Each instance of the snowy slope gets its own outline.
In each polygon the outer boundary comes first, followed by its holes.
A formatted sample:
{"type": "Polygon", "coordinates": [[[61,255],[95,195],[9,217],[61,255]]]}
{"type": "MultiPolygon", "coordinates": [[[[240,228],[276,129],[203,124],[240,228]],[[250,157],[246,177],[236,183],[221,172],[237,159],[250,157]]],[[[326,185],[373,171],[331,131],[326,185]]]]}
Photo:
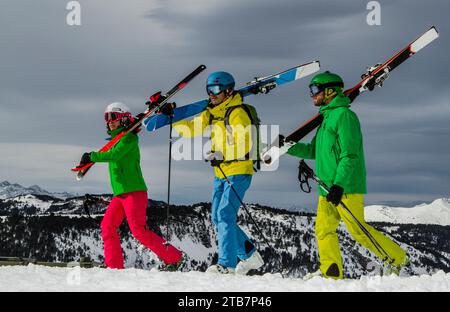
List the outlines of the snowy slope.
{"type": "Polygon", "coordinates": [[[369,276],[354,280],[335,281],[318,277],[308,281],[296,278],[284,278],[276,274],[266,274],[262,276],[232,276],[202,273],[193,271],[189,272],[160,272],[155,270],[149,271],[136,269],[114,270],[96,268],[92,269],[68,268],[52,268],[40,266],[30,265],[28,266],[0,267],[0,291],[121,291],[194,292],[259,292],[278,292],[321,291],[319,292],[340,291],[358,292],[365,291],[442,291],[446,292],[450,291],[450,274],[439,271],[431,275],[426,275],[411,277],[385,276],[369,276]]]}
{"type": "Polygon", "coordinates": [[[36,197],[35,195],[28,194],[26,195],[22,195],[16,196],[14,202],[16,203],[16,207],[19,209],[23,209],[26,207],[35,207],[36,209],[36,213],[39,214],[45,213],[50,207],[52,205],[53,201],[43,200],[36,197]]]}
{"type": "Polygon", "coordinates": [[[441,198],[436,200],[429,204],[423,204],[408,208],[386,207],[388,206],[374,205],[365,207],[365,217],[367,221],[384,222],[399,224],[434,224],[446,226],[446,225],[450,225],[450,198],[441,198]]]}

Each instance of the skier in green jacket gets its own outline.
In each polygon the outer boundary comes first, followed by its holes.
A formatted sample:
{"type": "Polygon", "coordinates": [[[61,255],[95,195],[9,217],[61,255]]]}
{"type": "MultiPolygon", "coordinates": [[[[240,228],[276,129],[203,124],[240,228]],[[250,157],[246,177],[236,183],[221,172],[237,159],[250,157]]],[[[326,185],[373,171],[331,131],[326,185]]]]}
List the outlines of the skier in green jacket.
{"type": "Polygon", "coordinates": [[[323,120],[315,136],[309,144],[297,143],[288,150],[289,154],[296,157],[316,160],[316,175],[331,189],[328,194],[320,188],[315,230],[317,239],[320,262],[320,269],[316,272],[308,274],[305,279],[311,278],[315,276],[323,276],[335,279],[343,279],[342,261],[336,229],[342,219],[347,228],[356,241],[367,248],[384,261],[389,261],[372,242],[357,223],[339,203],[342,201],[361,224],[379,244],[388,255],[391,260],[387,265],[392,268],[399,269],[408,262],[405,251],[398,245],[387,237],[379,232],[364,221],[364,194],[366,194],[366,175],[362,135],[358,118],[354,112],[350,110],[350,99],[343,94],[344,81],[338,75],[328,72],[317,74],[311,81],[310,86],[311,96],[315,106],[320,107],[320,112],[323,116],[323,120]]]}
{"type": "MultiPolygon", "coordinates": [[[[144,181],[140,165],[140,154],[137,133],[129,132],[112,148],[105,152],[96,152],[84,153],[80,163],[99,162],[109,162],[109,171],[111,184],[114,195],[107,209],[101,224],[102,236],[104,247],[105,263],[108,268],[124,269],[124,262],[120,240],[117,230],[125,218],[134,237],[145,246],[150,249],[164,261],[166,270],[176,270],[182,262],[182,253],[172,245],[168,245],[164,239],[148,229],[146,215],[148,203],[147,194],[147,187],[144,181]]],[[[108,134],[113,138],[124,130],[126,126],[134,121],[129,108],[123,103],[115,102],[107,106],[105,113],[105,121],[107,125],[108,134]]]]}

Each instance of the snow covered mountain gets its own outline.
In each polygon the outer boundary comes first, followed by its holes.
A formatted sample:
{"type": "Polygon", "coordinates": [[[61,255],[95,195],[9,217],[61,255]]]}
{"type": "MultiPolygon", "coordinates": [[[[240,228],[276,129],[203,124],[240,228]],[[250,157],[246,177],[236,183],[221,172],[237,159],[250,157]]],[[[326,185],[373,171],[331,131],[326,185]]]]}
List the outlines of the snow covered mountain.
{"type": "MultiPolygon", "coordinates": [[[[91,206],[90,211],[94,218],[87,217],[83,205],[83,197],[75,197],[64,200],[44,195],[22,195],[0,201],[0,231],[0,256],[15,256],[36,258],[43,261],[72,261],[84,256],[96,261],[103,261],[103,248],[99,223],[111,195],[97,195],[98,203],[91,206]]],[[[245,231],[258,243],[258,247],[265,261],[262,273],[269,272],[273,273],[283,271],[288,277],[300,277],[316,269],[318,264],[317,245],[314,233],[315,215],[281,210],[257,205],[250,205],[250,213],[272,248],[266,246],[258,231],[247,214],[241,211],[239,221],[245,231]]],[[[210,221],[210,203],[200,203],[192,206],[171,206],[170,230],[169,241],[187,254],[188,258],[185,270],[193,270],[204,271],[208,265],[216,261],[217,249],[215,231],[210,221]]],[[[434,224],[410,224],[374,223],[376,227],[391,237],[409,252],[414,272],[432,272],[439,270],[450,273],[450,227],[434,224]]],[[[347,277],[357,277],[369,274],[378,263],[375,257],[352,239],[345,227],[340,226],[338,230],[342,248],[344,268],[347,277]]],[[[119,230],[122,242],[126,267],[150,269],[161,264],[155,255],[144,248],[132,237],[125,221],[119,230]]],[[[166,208],[163,202],[149,201],[148,216],[148,226],[157,233],[166,233],[166,208]]]]}
{"type": "MultiPolygon", "coordinates": [[[[45,190],[36,185],[27,188],[17,184],[13,184],[6,181],[0,183],[0,215],[8,215],[12,213],[27,214],[41,214],[56,213],[60,214],[81,213],[82,198],[79,194],[61,193],[52,193],[45,190]]],[[[433,224],[446,226],[450,224],[450,198],[440,198],[429,204],[424,203],[413,207],[393,207],[381,205],[371,205],[365,207],[365,217],[367,221],[374,222],[382,222],[398,224],[433,224]]],[[[164,202],[150,201],[150,205],[164,206],[164,202]]],[[[112,196],[103,194],[102,199],[108,201],[112,196]]]]}
{"type": "Polygon", "coordinates": [[[441,198],[436,200],[429,204],[423,204],[410,208],[388,207],[387,206],[375,205],[365,207],[365,217],[367,221],[378,222],[385,222],[399,224],[436,224],[446,226],[450,225],[450,198],[441,198]]]}
{"type": "Polygon", "coordinates": [[[28,188],[16,183],[11,184],[7,181],[2,181],[4,182],[0,182],[0,199],[6,199],[16,197],[20,195],[43,195],[50,196],[61,199],[65,199],[76,196],[76,195],[64,192],[60,193],[52,193],[45,190],[41,188],[37,185],[30,186],[28,188]]]}

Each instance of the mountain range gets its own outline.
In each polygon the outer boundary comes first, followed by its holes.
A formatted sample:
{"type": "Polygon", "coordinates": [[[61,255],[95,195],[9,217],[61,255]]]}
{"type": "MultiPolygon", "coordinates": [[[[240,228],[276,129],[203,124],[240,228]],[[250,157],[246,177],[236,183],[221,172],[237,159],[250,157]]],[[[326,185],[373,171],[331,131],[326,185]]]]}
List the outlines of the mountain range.
{"type": "Polygon", "coordinates": [[[23,187],[22,185],[15,183],[9,183],[8,181],[0,182],[0,199],[6,199],[15,197],[21,195],[27,195],[31,194],[36,195],[44,195],[51,196],[57,198],[64,199],[75,196],[77,195],[65,192],[60,193],[54,192],[49,192],[43,189],[37,185],[33,185],[29,187],[23,187]]]}

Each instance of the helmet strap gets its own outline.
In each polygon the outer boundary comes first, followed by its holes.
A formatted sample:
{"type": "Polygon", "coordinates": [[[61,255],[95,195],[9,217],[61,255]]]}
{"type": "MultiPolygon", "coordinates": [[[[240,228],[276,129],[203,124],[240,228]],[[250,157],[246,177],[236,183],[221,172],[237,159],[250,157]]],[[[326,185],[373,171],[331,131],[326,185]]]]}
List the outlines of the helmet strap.
{"type": "Polygon", "coordinates": [[[330,87],[326,87],[323,92],[324,96],[324,100],[323,98],[324,103],[328,104],[337,94],[337,92],[334,88],[330,87]]]}
{"type": "Polygon", "coordinates": [[[222,102],[223,103],[229,99],[234,95],[234,90],[231,88],[229,88],[225,90],[224,91],[225,96],[226,96],[222,102]]]}
{"type": "Polygon", "coordinates": [[[225,90],[225,93],[227,97],[228,98],[234,94],[234,90],[231,88],[229,88],[225,90]]]}

